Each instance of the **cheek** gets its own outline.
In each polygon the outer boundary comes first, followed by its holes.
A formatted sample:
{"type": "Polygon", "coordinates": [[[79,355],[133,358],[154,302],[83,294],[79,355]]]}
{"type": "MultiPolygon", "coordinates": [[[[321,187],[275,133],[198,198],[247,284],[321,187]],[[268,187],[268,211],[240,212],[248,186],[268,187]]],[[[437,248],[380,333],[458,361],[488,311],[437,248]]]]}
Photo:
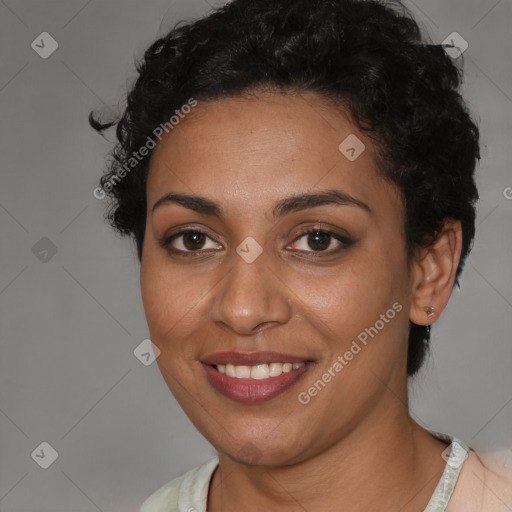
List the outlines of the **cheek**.
{"type": "MultiPolygon", "coordinates": [[[[179,272],[172,268],[166,260],[165,255],[161,256],[158,249],[153,251],[148,246],[141,263],[141,293],[146,318],[150,333],[151,340],[160,350],[159,356],[156,360],[161,373],[171,392],[182,405],[188,403],[190,394],[197,396],[201,395],[201,390],[196,388],[196,383],[193,375],[195,366],[194,347],[190,340],[192,334],[197,325],[201,296],[201,286],[196,286],[194,279],[179,272]]],[[[189,413],[194,416],[193,411],[189,413]]]]}
{"type": "Polygon", "coordinates": [[[385,257],[375,257],[370,254],[361,252],[355,257],[349,259],[346,263],[314,276],[297,273],[290,274],[288,284],[298,299],[297,304],[301,304],[311,321],[323,326],[330,329],[330,339],[337,334],[351,336],[372,324],[396,301],[404,300],[404,285],[406,277],[399,262],[394,262],[385,257]]]}
{"type": "Polygon", "coordinates": [[[406,312],[407,291],[406,287],[407,277],[399,256],[394,258],[383,256],[376,257],[376,253],[367,253],[334,270],[331,274],[315,280],[302,278],[301,288],[300,297],[306,322],[324,339],[322,351],[322,372],[328,371],[330,367],[337,376],[334,383],[319,401],[325,404],[351,404],[356,410],[379,393],[382,387],[381,381],[387,382],[403,355],[407,338],[408,320],[406,312]],[[332,368],[339,356],[343,358],[341,362],[343,369],[332,368]]]}
{"type": "Polygon", "coordinates": [[[141,294],[146,318],[153,342],[164,352],[170,351],[174,352],[182,350],[193,326],[195,316],[201,305],[201,298],[204,294],[201,277],[190,275],[172,268],[163,256],[148,246],[141,263],[141,294]]]}

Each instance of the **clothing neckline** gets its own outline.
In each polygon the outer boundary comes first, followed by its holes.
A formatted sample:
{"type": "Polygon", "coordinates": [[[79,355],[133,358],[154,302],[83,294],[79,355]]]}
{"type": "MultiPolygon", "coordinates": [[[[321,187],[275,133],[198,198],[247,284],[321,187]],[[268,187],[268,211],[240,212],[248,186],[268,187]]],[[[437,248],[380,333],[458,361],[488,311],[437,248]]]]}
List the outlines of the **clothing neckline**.
{"type": "MultiPolygon", "coordinates": [[[[446,508],[454,490],[464,463],[471,449],[462,441],[455,437],[445,434],[428,430],[433,436],[444,442],[450,443],[445,450],[442,455],[446,463],[440,479],[424,511],[425,512],[445,512],[446,508]]],[[[188,482],[184,481],[179,494],[179,498],[180,510],[193,510],[200,504],[194,501],[198,499],[202,505],[201,511],[206,511],[209,491],[213,476],[219,464],[218,456],[216,456],[197,468],[197,472],[194,476],[190,475],[191,479],[202,483],[199,490],[199,495],[194,495],[190,492],[193,486],[192,481],[188,482]]]]}
{"type": "Polygon", "coordinates": [[[456,485],[465,460],[467,459],[470,448],[462,441],[455,437],[437,432],[428,431],[435,437],[444,442],[449,442],[450,444],[443,452],[443,457],[446,461],[445,467],[442,475],[424,511],[425,512],[445,512],[449,501],[456,485]],[[450,450],[449,457],[446,453],[450,450]]]}

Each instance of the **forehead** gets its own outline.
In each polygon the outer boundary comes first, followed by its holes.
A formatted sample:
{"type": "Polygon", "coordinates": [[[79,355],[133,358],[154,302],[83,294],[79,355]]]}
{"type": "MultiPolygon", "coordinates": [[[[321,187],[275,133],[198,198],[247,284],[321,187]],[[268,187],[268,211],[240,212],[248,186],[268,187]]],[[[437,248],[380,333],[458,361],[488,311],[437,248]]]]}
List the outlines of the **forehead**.
{"type": "Polygon", "coordinates": [[[341,108],[312,92],[293,94],[265,92],[249,97],[233,97],[200,103],[171,131],[163,137],[153,152],[147,186],[148,207],[168,191],[208,195],[217,199],[236,200],[252,204],[274,201],[292,192],[305,192],[317,189],[337,188],[362,199],[390,187],[378,171],[374,145],[365,134],[360,132],[341,108]]]}

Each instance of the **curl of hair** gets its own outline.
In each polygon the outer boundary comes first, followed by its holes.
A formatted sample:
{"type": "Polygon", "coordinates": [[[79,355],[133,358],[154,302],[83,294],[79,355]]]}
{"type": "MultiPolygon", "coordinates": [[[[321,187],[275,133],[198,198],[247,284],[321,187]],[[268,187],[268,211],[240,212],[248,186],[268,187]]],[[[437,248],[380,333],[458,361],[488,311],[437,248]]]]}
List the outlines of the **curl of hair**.
{"type": "MultiPolygon", "coordinates": [[[[400,1],[354,0],[233,0],[198,20],[177,24],[164,36],[155,41],[136,64],[138,76],[127,97],[127,105],[120,118],[103,122],[91,112],[88,122],[100,133],[116,124],[117,143],[101,181],[102,186],[113,180],[158,127],[192,97],[199,101],[208,101],[266,88],[287,92],[313,91],[335,102],[348,111],[358,128],[368,133],[378,150],[380,171],[401,191],[406,211],[405,230],[409,259],[417,247],[425,247],[434,242],[445,219],[459,220],[462,226],[463,242],[461,258],[456,277],[456,284],[474,237],[477,194],[474,178],[475,163],[479,158],[479,132],[458,90],[462,82],[462,72],[442,47],[424,39],[417,24],[400,1]]],[[[115,229],[134,238],[141,259],[146,217],[146,182],[151,152],[107,192],[111,202],[106,216],[115,229]]],[[[429,332],[425,326],[410,324],[407,373],[413,376],[421,366],[428,350],[429,332]]]]}

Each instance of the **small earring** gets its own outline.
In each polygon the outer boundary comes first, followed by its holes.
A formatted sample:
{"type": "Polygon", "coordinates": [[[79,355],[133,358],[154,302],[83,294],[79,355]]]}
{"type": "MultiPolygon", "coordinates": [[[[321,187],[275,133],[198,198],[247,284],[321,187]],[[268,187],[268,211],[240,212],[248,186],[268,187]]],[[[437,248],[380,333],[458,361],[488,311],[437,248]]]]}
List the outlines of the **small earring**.
{"type": "Polygon", "coordinates": [[[435,309],[433,307],[427,306],[429,307],[425,307],[424,309],[427,315],[427,317],[430,317],[434,315],[434,313],[435,309]]]}

